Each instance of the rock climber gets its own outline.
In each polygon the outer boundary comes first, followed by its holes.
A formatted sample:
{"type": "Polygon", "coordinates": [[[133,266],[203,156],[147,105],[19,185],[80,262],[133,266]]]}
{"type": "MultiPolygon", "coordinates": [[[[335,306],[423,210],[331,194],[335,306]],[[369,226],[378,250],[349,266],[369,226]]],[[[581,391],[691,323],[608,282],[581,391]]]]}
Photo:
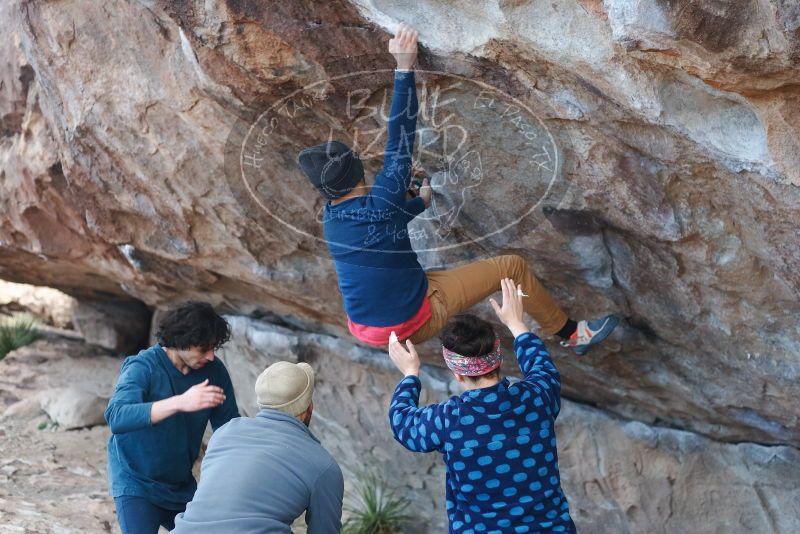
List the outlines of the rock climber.
{"type": "Polygon", "coordinates": [[[523,298],[513,280],[502,279],[502,307],[492,298],[491,303],[499,319],[515,335],[514,348],[523,379],[513,383],[501,376],[502,354],[497,336],[489,323],[473,315],[458,315],[449,321],[442,331],[442,351],[446,363],[466,392],[443,403],[418,407],[421,385],[419,377],[420,361],[412,342],[407,339],[405,348],[398,340],[389,344],[389,357],[405,376],[395,388],[389,411],[389,420],[395,439],[411,452],[442,452],[446,467],[446,508],[450,533],[475,532],[497,533],[522,532],[576,532],[566,497],[561,487],[554,424],[560,408],[560,377],[544,344],[523,322],[523,298]]]}
{"type": "Polygon", "coordinates": [[[176,514],[183,511],[195,493],[196,483],[191,471],[199,453],[203,436],[209,421],[214,431],[239,415],[232,385],[227,369],[213,354],[230,338],[230,326],[205,302],[187,302],[167,312],[159,322],[156,337],[159,343],[124,360],[114,393],[104,414],[112,433],[108,445],[108,472],[111,495],[114,499],[122,534],[157,534],[160,525],[172,530],[176,514]]]}
{"type": "Polygon", "coordinates": [[[363,165],[357,154],[342,142],[332,141],[305,149],[298,155],[298,163],[310,181],[327,201],[323,216],[324,235],[336,269],[350,332],[361,341],[378,346],[388,345],[390,332],[394,331],[401,338],[420,343],[436,335],[450,317],[471,307],[499,289],[500,280],[507,277],[519,280],[527,296],[523,309],[536,320],[544,334],[562,337],[562,344],[581,354],[607,337],[619,322],[613,314],[591,321],[574,321],[559,307],[529,269],[524,259],[516,255],[499,256],[448,270],[424,272],[412,247],[407,226],[412,219],[429,207],[432,195],[429,180],[424,179],[412,199],[408,193],[412,174],[412,157],[418,108],[413,67],[416,60],[418,32],[402,23],[389,44],[389,51],[395,58],[394,88],[383,167],[370,188],[365,181],[363,165]]]}

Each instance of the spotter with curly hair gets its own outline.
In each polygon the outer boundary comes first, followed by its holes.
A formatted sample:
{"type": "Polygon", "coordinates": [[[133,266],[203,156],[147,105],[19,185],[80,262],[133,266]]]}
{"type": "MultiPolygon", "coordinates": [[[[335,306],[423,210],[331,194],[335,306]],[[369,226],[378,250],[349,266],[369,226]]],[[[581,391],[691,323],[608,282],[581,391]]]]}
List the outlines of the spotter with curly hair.
{"type": "Polygon", "coordinates": [[[159,322],[157,330],[157,344],[125,359],[118,378],[116,388],[104,414],[112,433],[108,446],[108,472],[111,496],[115,499],[118,520],[123,534],[156,534],[161,526],[172,530],[176,514],[182,512],[195,493],[196,483],[192,473],[192,467],[199,453],[203,435],[210,421],[213,431],[239,415],[230,377],[224,365],[215,357],[215,353],[230,337],[230,326],[209,304],[201,302],[187,302],[169,311],[159,322]]]}

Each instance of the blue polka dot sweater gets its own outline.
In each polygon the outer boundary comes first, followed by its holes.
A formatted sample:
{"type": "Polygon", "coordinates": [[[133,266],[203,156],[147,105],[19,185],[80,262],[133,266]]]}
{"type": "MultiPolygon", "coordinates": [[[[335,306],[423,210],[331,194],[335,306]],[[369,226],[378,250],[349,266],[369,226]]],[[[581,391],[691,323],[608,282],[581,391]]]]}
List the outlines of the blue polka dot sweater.
{"type": "Polygon", "coordinates": [[[397,386],[391,402],[389,417],[395,439],[413,452],[442,452],[446,465],[446,503],[450,533],[477,534],[575,532],[567,501],[560,484],[554,425],[560,406],[560,378],[544,344],[534,333],[523,333],[515,339],[514,348],[524,379],[513,384],[506,378],[494,386],[469,391],[440,404],[418,407],[421,382],[417,376],[406,377],[397,386]]]}

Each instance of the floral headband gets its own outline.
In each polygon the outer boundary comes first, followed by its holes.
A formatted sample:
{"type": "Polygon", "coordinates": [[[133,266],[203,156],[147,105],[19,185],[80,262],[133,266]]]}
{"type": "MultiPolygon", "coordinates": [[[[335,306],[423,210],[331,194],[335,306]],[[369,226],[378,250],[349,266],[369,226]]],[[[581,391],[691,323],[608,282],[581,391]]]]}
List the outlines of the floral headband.
{"type": "Polygon", "coordinates": [[[490,353],[480,356],[466,356],[460,355],[442,346],[443,356],[446,364],[454,373],[464,376],[478,376],[486,374],[498,368],[502,364],[503,356],[500,347],[500,340],[496,337],[493,349],[490,353]]]}

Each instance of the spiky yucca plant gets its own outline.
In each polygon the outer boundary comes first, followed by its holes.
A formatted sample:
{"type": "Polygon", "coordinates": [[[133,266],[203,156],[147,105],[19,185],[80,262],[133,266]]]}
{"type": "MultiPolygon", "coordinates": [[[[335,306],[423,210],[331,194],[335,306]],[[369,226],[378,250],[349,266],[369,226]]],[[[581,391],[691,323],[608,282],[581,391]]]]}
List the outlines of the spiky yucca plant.
{"type": "Polygon", "coordinates": [[[38,321],[32,316],[25,314],[21,314],[8,317],[0,320],[0,360],[6,356],[11,351],[29,344],[38,339],[38,321]]]}
{"type": "Polygon", "coordinates": [[[411,517],[404,512],[410,503],[404,498],[397,495],[386,483],[383,479],[375,475],[368,474],[359,478],[355,484],[354,494],[351,498],[353,504],[344,507],[349,516],[343,525],[342,534],[401,534],[403,527],[411,517]]]}

